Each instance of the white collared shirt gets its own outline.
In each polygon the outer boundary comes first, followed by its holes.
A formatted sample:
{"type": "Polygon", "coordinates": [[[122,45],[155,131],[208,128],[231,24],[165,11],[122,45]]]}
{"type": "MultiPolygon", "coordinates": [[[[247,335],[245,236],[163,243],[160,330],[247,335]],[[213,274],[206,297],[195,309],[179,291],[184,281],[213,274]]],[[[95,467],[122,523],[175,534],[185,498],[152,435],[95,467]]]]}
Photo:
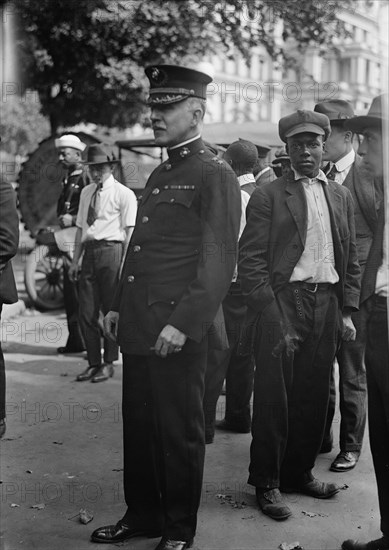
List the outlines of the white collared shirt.
{"type": "Polygon", "coordinates": [[[330,218],[328,206],[324,192],[323,185],[328,185],[327,179],[324,173],[320,170],[318,176],[312,179],[300,174],[292,167],[297,181],[301,179],[307,203],[307,227],[306,240],[304,244],[304,250],[293,270],[290,280],[290,282],[302,281],[316,283],[329,283],[334,284],[339,280],[339,276],[335,268],[335,261],[330,218]]]}
{"type": "Polygon", "coordinates": [[[381,296],[388,298],[389,296],[389,272],[388,237],[389,230],[387,218],[385,221],[383,237],[383,261],[377,272],[376,280],[375,293],[381,296]]]}
{"type": "Polygon", "coordinates": [[[89,240],[99,240],[124,241],[126,236],[125,229],[134,226],[137,212],[137,200],[134,192],[114,179],[111,174],[104,182],[100,192],[99,210],[97,214],[97,219],[90,227],[87,222],[89,206],[93,195],[97,187],[95,183],[91,183],[83,189],[81,193],[78,213],[76,222],[76,226],[82,229],[82,242],[89,240]]]}
{"type": "Polygon", "coordinates": [[[341,185],[346,178],[350,170],[352,165],[355,161],[355,152],[353,148],[352,150],[339,160],[335,163],[331,163],[331,169],[335,165],[337,172],[333,178],[335,182],[341,185]]]}
{"type": "MultiPolygon", "coordinates": [[[[250,194],[242,188],[241,190],[241,213],[240,224],[239,235],[238,239],[240,239],[246,224],[246,210],[248,203],[250,199],[250,194]]],[[[255,178],[252,173],[248,173],[237,177],[240,188],[241,187],[249,183],[255,183],[255,178]]],[[[237,267],[236,265],[232,281],[233,282],[237,281],[238,271],[237,267]]]]}

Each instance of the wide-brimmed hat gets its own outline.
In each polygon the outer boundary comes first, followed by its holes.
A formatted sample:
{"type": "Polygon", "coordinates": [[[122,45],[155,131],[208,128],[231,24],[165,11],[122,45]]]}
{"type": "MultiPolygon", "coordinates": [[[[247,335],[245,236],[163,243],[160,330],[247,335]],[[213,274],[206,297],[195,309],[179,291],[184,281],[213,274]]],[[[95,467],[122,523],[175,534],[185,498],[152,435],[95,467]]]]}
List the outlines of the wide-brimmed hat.
{"type": "Polygon", "coordinates": [[[287,138],[303,133],[312,133],[324,136],[324,141],[331,133],[330,121],[326,115],[312,111],[306,110],[297,110],[296,112],[284,117],[279,120],[279,134],[282,141],[287,142],[287,138]]]}
{"type": "Polygon", "coordinates": [[[72,134],[65,134],[59,138],[55,139],[55,147],[58,148],[68,148],[66,147],[72,148],[78,150],[82,152],[86,149],[87,145],[87,144],[83,143],[78,137],[72,134]]]}
{"type": "Polygon", "coordinates": [[[354,111],[352,106],[350,102],[345,100],[337,99],[335,100],[329,100],[316,104],[314,108],[314,112],[325,114],[329,119],[332,125],[343,125],[345,121],[354,117],[354,111]]]}
{"type": "Polygon", "coordinates": [[[357,116],[345,122],[345,127],[356,133],[362,133],[366,128],[371,127],[377,128],[381,127],[384,119],[388,121],[388,94],[386,93],[378,96],[373,99],[367,115],[357,116]]]}
{"type": "Polygon", "coordinates": [[[113,151],[110,146],[101,144],[93,144],[88,147],[87,154],[87,161],[83,164],[90,165],[109,164],[121,162],[116,157],[113,151]]]}
{"type": "Polygon", "coordinates": [[[145,71],[150,83],[150,87],[148,105],[165,105],[179,102],[191,97],[206,99],[207,85],[213,80],[208,74],[187,67],[165,64],[167,65],[156,65],[147,67],[145,71]]]}

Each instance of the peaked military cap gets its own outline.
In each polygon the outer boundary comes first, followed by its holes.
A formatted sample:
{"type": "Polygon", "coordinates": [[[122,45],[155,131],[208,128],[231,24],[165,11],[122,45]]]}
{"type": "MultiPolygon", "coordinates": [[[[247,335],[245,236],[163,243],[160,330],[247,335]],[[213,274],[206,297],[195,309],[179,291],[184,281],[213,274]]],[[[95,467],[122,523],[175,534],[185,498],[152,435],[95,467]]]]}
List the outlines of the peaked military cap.
{"type": "Polygon", "coordinates": [[[326,115],[312,111],[306,110],[297,110],[297,111],[280,119],[279,124],[279,134],[282,141],[286,142],[289,137],[306,132],[313,133],[319,135],[323,135],[325,140],[331,133],[330,121],[326,115]]]}
{"type": "Polygon", "coordinates": [[[340,100],[330,100],[319,103],[314,106],[314,111],[319,113],[326,114],[332,124],[343,124],[345,120],[349,119],[354,117],[354,111],[352,106],[350,102],[344,100],[338,99],[340,100]]]}
{"type": "Polygon", "coordinates": [[[84,164],[88,165],[109,164],[120,162],[115,156],[114,152],[112,151],[110,147],[104,144],[92,144],[88,147],[87,154],[87,160],[84,164]]]}
{"type": "Polygon", "coordinates": [[[196,97],[206,100],[206,95],[207,85],[213,80],[208,74],[182,66],[170,65],[154,65],[146,68],[145,71],[150,83],[150,95],[148,100],[148,104],[153,105],[163,105],[175,103],[191,97],[196,97]]]}
{"type": "Polygon", "coordinates": [[[367,114],[362,116],[356,116],[352,119],[346,122],[346,127],[354,132],[361,133],[368,127],[373,127],[377,128],[382,126],[383,120],[388,120],[388,94],[386,93],[374,98],[367,114]]]}

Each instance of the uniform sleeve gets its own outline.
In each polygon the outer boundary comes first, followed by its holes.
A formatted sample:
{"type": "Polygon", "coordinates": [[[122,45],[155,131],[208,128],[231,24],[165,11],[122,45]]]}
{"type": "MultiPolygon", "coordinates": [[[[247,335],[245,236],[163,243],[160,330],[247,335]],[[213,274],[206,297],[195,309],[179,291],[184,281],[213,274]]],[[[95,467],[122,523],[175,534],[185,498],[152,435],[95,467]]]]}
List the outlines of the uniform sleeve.
{"type": "Polygon", "coordinates": [[[16,207],[16,195],[11,185],[5,181],[1,181],[0,186],[0,276],[7,264],[16,254],[18,249],[19,233],[19,219],[16,207]]]}
{"type": "Polygon", "coordinates": [[[270,241],[270,235],[272,219],[272,201],[270,196],[266,190],[266,186],[255,190],[251,197],[246,211],[247,219],[246,225],[239,243],[239,258],[238,271],[243,293],[249,306],[256,312],[261,312],[268,304],[274,300],[275,296],[270,284],[269,268],[268,263],[268,244],[270,241]]]}
{"type": "MultiPolygon", "coordinates": [[[[212,325],[222,301],[226,295],[231,282],[236,263],[237,245],[241,213],[241,202],[240,191],[235,174],[228,166],[224,164],[215,164],[212,176],[207,176],[207,180],[203,185],[201,191],[201,246],[197,268],[196,276],[189,285],[170,317],[168,323],[178,329],[196,342],[200,342],[204,337],[212,325]]],[[[204,174],[208,172],[204,168],[204,174]]]]}
{"type": "Polygon", "coordinates": [[[136,196],[134,192],[128,188],[123,186],[121,193],[120,208],[122,228],[133,227],[135,226],[136,215],[137,213],[137,201],[136,196]]]}

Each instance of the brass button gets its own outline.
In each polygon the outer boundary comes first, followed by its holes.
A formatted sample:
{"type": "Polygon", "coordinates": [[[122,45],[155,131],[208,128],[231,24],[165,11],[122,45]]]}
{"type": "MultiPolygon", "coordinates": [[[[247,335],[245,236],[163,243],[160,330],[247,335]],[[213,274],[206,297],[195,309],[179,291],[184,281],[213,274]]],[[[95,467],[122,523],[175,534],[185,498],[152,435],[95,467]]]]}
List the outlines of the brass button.
{"type": "Polygon", "coordinates": [[[159,188],[155,188],[152,192],[153,195],[156,195],[160,193],[160,192],[159,188]]]}
{"type": "Polygon", "coordinates": [[[135,252],[139,252],[141,249],[142,248],[138,245],[136,245],[133,247],[133,251],[135,252]]]}
{"type": "Polygon", "coordinates": [[[143,216],[141,221],[143,222],[141,223],[148,223],[149,219],[147,216],[143,216]]]}
{"type": "Polygon", "coordinates": [[[199,151],[199,154],[204,154],[205,151],[202,149],[199,151]]]}
{"type": "Polygon", "coordinates": [[[172,166],[170,165],[172,164],[166,164],[165,168],[166,170],[170,170],[172,166]]]}
{"type": "Polygon", "coordinates": [[[133,283],[135,279],[136,278],[132,275],[131,275],[127,277],[127,282],[129,283],[133,283]]]}
{"type": "Polygon", "coordinates": [[[138,201],[141,201],[143,197],[143,195],[139,195],[138,197],[138,201]]]}
{"type": "Polygon", "coordinates": [[[171,198],[170,201],[170,203],[174,203],[175,202],[175,198],[171,198]]]}

